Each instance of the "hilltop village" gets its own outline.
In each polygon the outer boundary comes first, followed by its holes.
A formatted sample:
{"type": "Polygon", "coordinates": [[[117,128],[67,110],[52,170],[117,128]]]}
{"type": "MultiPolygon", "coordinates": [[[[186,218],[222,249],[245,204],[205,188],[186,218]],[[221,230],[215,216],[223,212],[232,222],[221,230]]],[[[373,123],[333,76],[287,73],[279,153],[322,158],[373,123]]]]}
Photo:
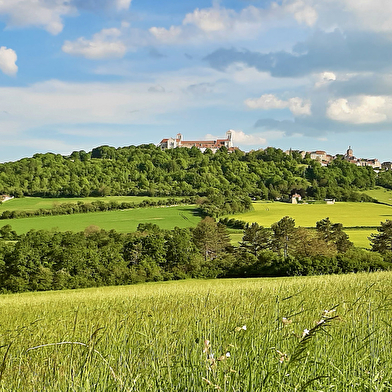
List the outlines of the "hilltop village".
{"type": "MultiPolygon", "coordinates": [[[[157,145],[163,150],[180,147],[190,148],[195,147],[203,152],[207,149],[210,149],[214,154],[220,147],[226,147],[229,152],[231,152],[239,148],[233,145],[233,130],[226,131],[226,137],[221,139],[211,140],[195,140],[190,141],[184,140],[183,135],[179,132],[175,138],[165,138],[157,145]]],[[[362,166],[364,167],[369,166],[376,170],[384,169],[387,170],[391,170],[392,162],[385,162],[381,163],[377,158],[358,158],[353,155],[353,150],[350,145],[343,157],[345,160],[358,166],[362,166]]],[[[341,154],[333,155],[327,154],[326,151],[319,150],[313,151],[308,151],[290,150],[292,149],[284,151],[288,155],[295,151],[300,154],[304,159],[308,154],[311,159],[319,161],[324,166],[326,166],[341,154]]]]}

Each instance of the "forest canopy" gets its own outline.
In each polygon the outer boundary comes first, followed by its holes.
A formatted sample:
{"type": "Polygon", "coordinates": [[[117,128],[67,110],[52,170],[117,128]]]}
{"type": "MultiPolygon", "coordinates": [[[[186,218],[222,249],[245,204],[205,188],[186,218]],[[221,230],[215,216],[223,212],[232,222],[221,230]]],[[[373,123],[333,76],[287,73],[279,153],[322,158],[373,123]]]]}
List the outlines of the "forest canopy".
{"type": "MultiPolygon", "coordinates": [[[[247,196],[258,199],[273,199],[286,197],[292,192],[298,192],[312,199],[332,198],[342,201],[372,201],[360,191],[376,186],[377,176],[371,167],[359,167],[338,158],[326,167],[308,157],[303,158],[297,151],[286,155],[282,150],[269,147],[263,150],[245,152],[237,150],[230,154],[224,146],[214,154],[209,150],[202,152],[196,148],[178,148],[164,151],[152,144],[117,148],[106,146],[98,147],[89,152],[77,151],[68,156],[50,153],[40,154],[14,162],[0,164],[0,193],[13,195],[17,197],[28,196],[55,197],[76,197],[120,195],[167,196],[203,196],[226,199],[236,195],[247,196]]],[[[380,180],[384,186],[392,185],[392,180],[386,175],[381,175],[380,180]]]]}

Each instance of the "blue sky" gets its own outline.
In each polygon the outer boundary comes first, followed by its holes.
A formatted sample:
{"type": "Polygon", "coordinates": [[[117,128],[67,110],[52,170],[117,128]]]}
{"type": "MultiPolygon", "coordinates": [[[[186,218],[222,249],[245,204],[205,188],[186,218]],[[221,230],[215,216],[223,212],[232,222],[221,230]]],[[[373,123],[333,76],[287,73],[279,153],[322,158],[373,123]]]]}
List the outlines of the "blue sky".
{"type": "Polygon", "coordinates": [[[351,145],[357,157],[392,161],[392,2],[388,0],[224,0],[218,1],[196,0],[1,0],[0,8],[0,162],[15,160],[41,152],[68,154],[75,150],[87,150],[105,144],[117,147],[147,143],[157,144],[163,138],[182,133],[187,140],[223,136],[228,129],[234,130],[234,143],[245,150],[275,146],[283,149],[324,150],[331,154],[342,153],[351,145]]]}

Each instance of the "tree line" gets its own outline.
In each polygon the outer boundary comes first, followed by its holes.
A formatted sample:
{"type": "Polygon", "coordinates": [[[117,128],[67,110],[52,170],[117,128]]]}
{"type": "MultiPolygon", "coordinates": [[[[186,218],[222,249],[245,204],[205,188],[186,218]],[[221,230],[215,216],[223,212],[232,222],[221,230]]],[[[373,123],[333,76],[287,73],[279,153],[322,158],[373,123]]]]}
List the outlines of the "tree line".
{"type": "Polygon", "coordinates": [[[328,218],[318,221],[315,229],[296,228],[294,219],[286,216],[267,229],[255,223],[245,225],[242,240],[238,246],[231,245],[226,226],[210,217],[206,217],[194,228],[164,230],[153,224],[139,224],[137,232],[124,234],[112,230],[107,231],[91,226],[79,233],[38,230],[32,230],[25,234],[18,236],[9,224],[0,228],[0,285],[2,292],[17,292],[129,284],[141,282],[193,278],[284,276],[341,273],[390,269],[392,265],[392,221],[387,221],[378,228],[378,233],[371,236],[371,251],[355,248],[339,223],[332,223],[328,218]]]}
{"type": "Polygon", "coordinates": [[[88,202],[79,201],[75,203],[66,203],[54,204],[52,208],[32,210],[5,210],[0,215],[0,219],[10,219],[25,218],[39,216],[48,216],[67,215],[81,213],[97,212],[121,210],[161,206],[169,206],[181,204],[193,204],[197,202],[197,197],[185,197],[180,199],[176,199],[172,198],[156,200],[150,199],[145,199],[139,203],[131,202],[120,202],[113,200],[106,202],[99,200],[88,202]]]}

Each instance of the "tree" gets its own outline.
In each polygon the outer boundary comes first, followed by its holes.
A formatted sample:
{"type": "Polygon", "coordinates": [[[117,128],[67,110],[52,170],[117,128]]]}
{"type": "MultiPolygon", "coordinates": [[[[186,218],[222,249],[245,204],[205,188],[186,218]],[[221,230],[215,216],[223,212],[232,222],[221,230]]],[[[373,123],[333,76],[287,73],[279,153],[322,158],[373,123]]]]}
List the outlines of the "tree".
{"type": "Polygon", "coordinates": [[[319,237],[328,243],[332,243],[336,245],[337,251],[340,253],[344,253],[354,245],[349,239],[348,235],[343,231],[343,226],[341,223],[337,223],[333,224],[328,217],[316,223],[316,229],[318,233],[319,237]]]}
{"type": "Polygon", "coordinates": [[[287,258],[289,251],[294,246],[295,232],[295,219],[285,216],[278,222],[274,223],[271,227],[273,232],[272,243],[272,249],[279,253],[283,250],[283,254],[284,258],[287,258]]]}
{"type": "Polygon", "coordinates": [[[12,229],[11,225],[7,224],[0,229],[0,237],[5,240],[14,240],[18,238],[18,237],[17,233],[13,230],[12,229]]]}
{"type": "Polygon", "coordinates": [[[215,258],[221,252],[230,245],[229,235],[228,234],[225,226],[219,223],[217,224],[214,219],[210,217],[206,217],[200,222],[193,231],[193,239],[196,245],[199,249],[203,256],[205,260],[211,260],[215,258]]]}
{"type": "Polygon", "coordinates": [[[372,234],[369,238],[371,245],[371,250],[378,253],[385,254],[392,251],[392,220],[386,220],[385,222],[381,222],[381,226],[377,228],[378,234],[372,234]]]}
{"type": "Polygon", "coordinates": [[[295,241],[295,248],[294,252],[296,257],[313,257],[311,258],[322,256],[333,256],[337,250],[336,245],[332,242],[328,242],[319,236],[312,230],[306,229],[302,227],[296,228],[295,241]]]}
{"type": "Polygon", "coordinates": [[[241,247],[247,250],[255,256],[257,257],[260,251],[265,250],[270,248],[271,244],[271,231],[267,229],[255,222],[251,224],[252,225],[247,224],[244,231],[244,235],[240,244],[241,247]]]}

